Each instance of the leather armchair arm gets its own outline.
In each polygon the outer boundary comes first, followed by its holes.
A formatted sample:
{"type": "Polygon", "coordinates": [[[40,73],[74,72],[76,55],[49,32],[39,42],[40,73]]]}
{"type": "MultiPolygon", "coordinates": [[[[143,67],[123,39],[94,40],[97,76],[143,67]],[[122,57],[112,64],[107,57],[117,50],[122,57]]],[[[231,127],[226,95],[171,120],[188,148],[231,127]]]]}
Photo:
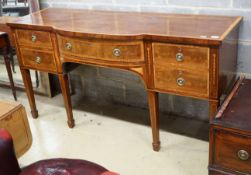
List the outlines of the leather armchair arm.
{"type": "Polygon", "coordinates": [[[8,131],[5,129],[0,129],[0,175],[18,175],[21,171],[15,154],[13,142],[12,138],[8,131]]]}

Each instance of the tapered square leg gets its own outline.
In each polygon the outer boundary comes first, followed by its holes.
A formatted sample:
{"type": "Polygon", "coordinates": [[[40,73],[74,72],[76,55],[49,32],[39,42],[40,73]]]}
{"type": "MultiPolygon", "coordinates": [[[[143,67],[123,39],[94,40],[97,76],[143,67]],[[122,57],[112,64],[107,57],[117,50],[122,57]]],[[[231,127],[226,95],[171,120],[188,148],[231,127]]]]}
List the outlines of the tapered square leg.
{"type": "Polygon", "coordinates": [[[67,122],[69,127],[72,128],[75,126],[75,122],[73,118],[72,108],[70,94],[69,84],[68,75],[66,74],[59,74],[58,76],[59,78],[61,89],[64,100],[64,102],[67,114],[68,121],[67,122]]]}
{"type": "Polygon", "coordinates": [[[148,91],[148,99],[150,115],[152,131],[153,143],[152,143],[154,152],[155,151],[159,151],[160,147],[159,132],[159,122],[158,105],[158,93],[156,92],[148,91]]]}
{"type": "Polygon", "coordinates": [[[38,112],[36,106],[34,95],[34,93],[31,80],[30,71],[26,69],[24,69],[20,68],[23,79],[24,85],[26,89],[26,91],[28,98],[31,109],[31,113],[33,118],[37,118],[38,116],[38,112]]]}
{"type": "Polygon", "coordinates": [[[11,88],[12,90],[13,96],[16,102],[17,100],[16,91],[13,78],[12,73],[10,61],[10,59],[7,54],[7,53],[4,52],[4,57],[5,65],[7,70],[8,76],[10,83],[11,88]]]}

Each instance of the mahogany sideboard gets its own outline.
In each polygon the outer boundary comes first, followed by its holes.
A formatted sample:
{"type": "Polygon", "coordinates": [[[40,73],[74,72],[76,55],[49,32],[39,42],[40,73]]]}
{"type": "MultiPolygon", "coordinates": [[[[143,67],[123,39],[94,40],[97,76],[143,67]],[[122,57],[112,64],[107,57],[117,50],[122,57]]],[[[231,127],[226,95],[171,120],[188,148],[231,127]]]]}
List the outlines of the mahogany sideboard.
{"type": "Polygon", "coordinates": [[[238,40],[238,30],[242,17],[198,15],[165,14],[132,12],[116,12],[89,10],[70,9],[58,8],[49,8],[24,17],[20,18],[14,22],[8,23],[12,30],[16,44],[18,57],[23,78],[31,109],[32,116],[37,119],[38,113],[31,84],[29,69],[33,69],[52,73],[58,75],[64,99],[68,120],[69,127],[74,127],[74,122],[70,97],[67,73],[64,68],[70,63],[86,64],[127,70],[135,73],[142,78],[148,95],[148,99],[153,138],[153,146],[154,150],[158,151],[160,147],[158,117],[158,93],[161,92],[202,99],[209,101],[210,107],[210,119],[214,114],[218,106],[221,94],[233,84],[235,77],[238,40]]]}
{"type": "Polygon", "coordinates": [[[251,110],[250,106],[251,102],[251,80],[244,79],[240,79],[230,94],[225,101],[217,114],[215,119],[211,121],[210,126],[210,135],[209,174],[212,175],[251,175],[251,134],[251,116],[250,118],[251,110]]]}

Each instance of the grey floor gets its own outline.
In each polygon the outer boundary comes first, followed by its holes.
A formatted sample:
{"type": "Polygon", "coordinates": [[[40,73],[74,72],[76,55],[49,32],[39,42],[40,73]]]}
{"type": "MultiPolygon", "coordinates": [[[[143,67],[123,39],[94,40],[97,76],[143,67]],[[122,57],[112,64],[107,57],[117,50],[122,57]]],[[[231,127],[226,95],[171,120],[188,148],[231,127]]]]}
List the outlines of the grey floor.
{"type": "MultiPolygon", "coordinates": [[[[151,145],[151,131],[148,111],[141,109],[124,106],[116,104],[99,104],[96,102],[84,100],[77,94],[72,97],[76,127],[73,129],[69,129],[66,124],[66,115],[63,103],[63,99],[60,94],[51,99],[47,97],[36,96],[37,104],[40,115],[38,119],[31,119],[30,110],[25,92],[17,91],[18,100],[25,106],[28,116],[33,136],[33,143],[31,149],[23,156],[19,160],[21,167],[41,159],[63,157],[84,159],[95,162],[102,165],[108,169],[119,173],[122,175],[207,175],[208,153],[208,124],[204,122],[171,116],[165,114],[161,114],[160,119],[161,127],[160,125],[161,149],[159,152],[153,152],[151,145]]],[[[9,89],[0,88],[0,100],[14,100],[9,89]]]]}

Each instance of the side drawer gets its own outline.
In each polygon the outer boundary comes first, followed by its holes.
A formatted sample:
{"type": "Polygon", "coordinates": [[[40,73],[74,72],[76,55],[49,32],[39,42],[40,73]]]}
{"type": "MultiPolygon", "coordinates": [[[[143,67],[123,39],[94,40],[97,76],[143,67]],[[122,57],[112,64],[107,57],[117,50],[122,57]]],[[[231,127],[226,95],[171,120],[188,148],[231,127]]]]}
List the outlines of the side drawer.
{"type": "Polygon", "coordinates": [[[23,66],[33,69],[35,69],[43,71],[56,72],[57,69],[56,64],[55,58],[53,52],[48,52],[35,50],[31,49],[21,48],[21,57],[23,66]]]}
{"type": "Polygon", "coordinates": [[[207,71],[203,72],[191,71],[192,70],[182,69],[180,68],[162,65],[155,65],[154,70],[154,84],[155,88],[160,90],[161,91],[166,91],[177,92],[188,95],[193,96],[199,96],[208,97],[209,95],[209,74],[207,71]]]}
{"type": "Polygon", "coordinates": [[[139,41],[132,42],[126,41],[111,41],[80,39],[75,39],[67,37],[59,36],[58,35],[59,40],[59,44],[60,50],[62,55],[66,54],[88,59],[94,59],[110,61],[129,62],[140,61],[144,61],[144,51],[143,42],[139,41]]]}
{"type": "Polygon", "coordinates": [[[47,48],[52,48],[52,45],[51,36],[49,32],[40,31],[28,30],[17,29],[16,32],[17,40],[19,45],[30,46],[40,47],[47,48]]]}
{"type": "Polygon", "coordinates": [[[158,64],[170,66],[170,64],[174,66],[184,67],[195,70],[208,70],[209,68],[209,48],[205,47],[193,46],[189,46],[176,44],[158,43],[154,43],[152,44],[153,50],[153,60],[154,64],[158,64]]]}
{"type": "Polygon", "coordinates": [[[214,137],[215,145],[213,149],[213,164],[225,168],[236,171],[243,172],[250,174],[251,172],[251,141],[251,136],[243,135],[235,133],[222,130],[215,130],[214,137]]]}

